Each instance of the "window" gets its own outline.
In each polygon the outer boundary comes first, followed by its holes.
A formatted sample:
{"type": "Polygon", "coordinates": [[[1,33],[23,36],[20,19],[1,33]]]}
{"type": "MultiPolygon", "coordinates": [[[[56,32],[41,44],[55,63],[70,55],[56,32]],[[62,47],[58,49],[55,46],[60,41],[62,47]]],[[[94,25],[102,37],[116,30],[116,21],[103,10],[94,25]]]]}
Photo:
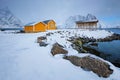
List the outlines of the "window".
{"type": "Polygon", "coordinates": [[[53,28],[54,26],[54,24],[50,24],[50,27],[53,28]]]}

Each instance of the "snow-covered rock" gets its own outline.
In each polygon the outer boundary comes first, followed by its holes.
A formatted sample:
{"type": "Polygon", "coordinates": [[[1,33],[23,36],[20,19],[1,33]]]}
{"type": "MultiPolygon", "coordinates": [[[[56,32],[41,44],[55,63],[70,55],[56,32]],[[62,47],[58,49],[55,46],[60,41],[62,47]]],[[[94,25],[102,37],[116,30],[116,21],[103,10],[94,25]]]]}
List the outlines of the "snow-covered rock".
{"type": "Polygon", "coordinates": [[[9,9],[10,8],[6,7],[2,9],[0,9],[0,28],[16,28],[20,27],[18,28],[22,27],[23,24],[22,23],[19,19],[15,16],[14,15],[9,9]]]}

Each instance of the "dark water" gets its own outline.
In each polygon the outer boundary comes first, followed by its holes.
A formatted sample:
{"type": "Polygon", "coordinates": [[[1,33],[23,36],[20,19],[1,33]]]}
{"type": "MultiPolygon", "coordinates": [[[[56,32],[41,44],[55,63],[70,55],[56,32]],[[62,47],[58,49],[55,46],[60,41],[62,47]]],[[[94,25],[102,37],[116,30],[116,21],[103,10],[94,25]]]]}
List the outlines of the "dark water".
{"type": "MultiPolygon", "coordinates": [[[[120,67],[120,40],[113,40],[115,41],[107,42],[99,42],[98,45],[97,50],[103,53],[103,55],[101,55],[101,57],[113,63],[117,66],[120,67]]],[[[118,28],[114,29],[104,29],[110,31],[111,31],[115,33],[120,34],[120,29],[116,29],[118,28]]]]}
{"type": "Polygon", "coordinates": [[[109,29],[105,28],[104,30],[106,30],[111,31],[115,33],[120,34],[120,28],[107,28],[109,29]]]}
{"type": "Polygon", "coordinates": [[[0,28],[0,30],[4,31],[7,30],[19,30],[23,31],[23,28],[0,28]]]}

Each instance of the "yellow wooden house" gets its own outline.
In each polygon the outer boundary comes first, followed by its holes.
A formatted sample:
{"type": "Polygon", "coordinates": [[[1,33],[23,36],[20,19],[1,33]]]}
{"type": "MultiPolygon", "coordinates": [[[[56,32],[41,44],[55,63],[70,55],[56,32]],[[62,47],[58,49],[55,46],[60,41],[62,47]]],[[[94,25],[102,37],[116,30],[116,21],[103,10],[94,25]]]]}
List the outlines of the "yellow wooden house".
{"type": "Polygon", "coordinates": [[[31,23],[26,25],[25,24],[24,31],[28,33],[37,32],[45,32],[47,30],[55,30],[56,28],[56,24],[54,20],[47,20],[45,21],[44,21],[36,23],[31,23]]]}
{"type": "Polygon", "coordinates": [[[54,20],[47,20],[42,22],[45,24],[46,24],[47,31],[48,30],[55,30],[56,28],[56,24],[54,20]]]}

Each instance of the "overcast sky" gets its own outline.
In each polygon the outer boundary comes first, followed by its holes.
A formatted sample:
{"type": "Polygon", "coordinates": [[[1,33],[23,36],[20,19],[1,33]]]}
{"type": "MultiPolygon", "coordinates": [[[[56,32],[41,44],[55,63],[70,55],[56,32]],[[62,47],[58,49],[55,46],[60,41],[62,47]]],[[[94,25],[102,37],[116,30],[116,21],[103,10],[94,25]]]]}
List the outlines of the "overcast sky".
{"type": "Polygon", "coordinates": [[[0,8],[2,8],[8,6],[8,7],[12,12],[12,13],[20,19],[23,23],[27,23],[37,21],[41,21],[49,19],[54,19],[57,23],[58,24],[62,24],[69,16],[78,15],[88,15],[86,14],[90,13],[94,15],[101,21],[107,24],[120,24],[120,0],[0,0],[0,8]]]}

